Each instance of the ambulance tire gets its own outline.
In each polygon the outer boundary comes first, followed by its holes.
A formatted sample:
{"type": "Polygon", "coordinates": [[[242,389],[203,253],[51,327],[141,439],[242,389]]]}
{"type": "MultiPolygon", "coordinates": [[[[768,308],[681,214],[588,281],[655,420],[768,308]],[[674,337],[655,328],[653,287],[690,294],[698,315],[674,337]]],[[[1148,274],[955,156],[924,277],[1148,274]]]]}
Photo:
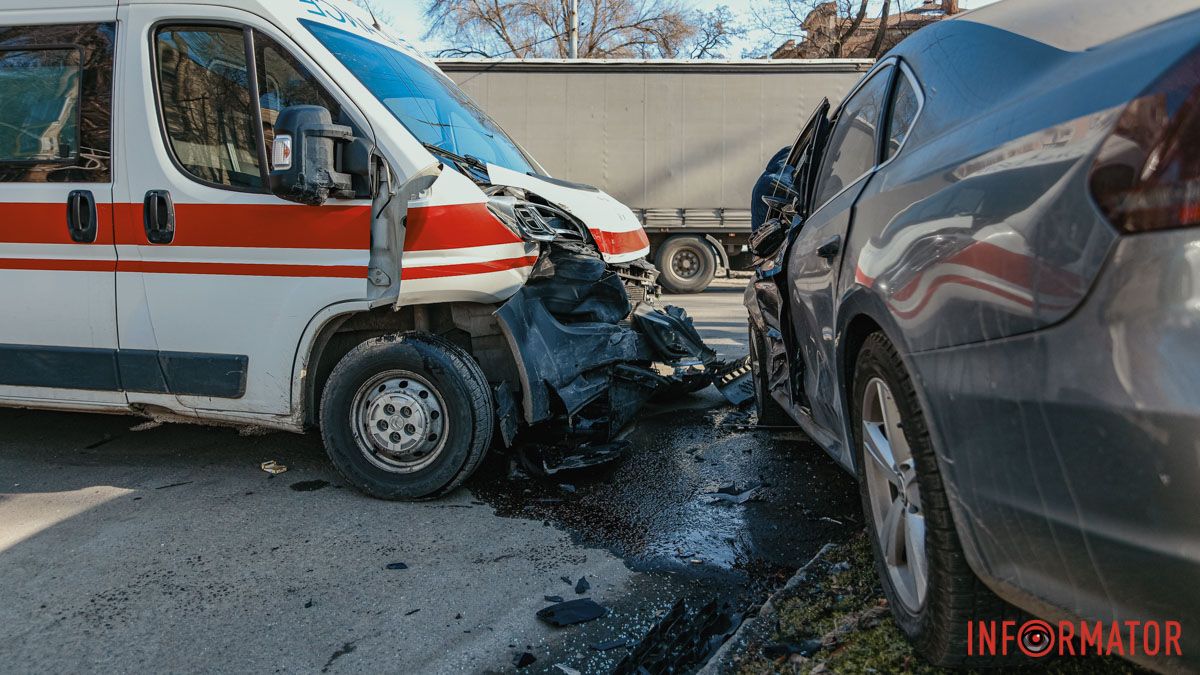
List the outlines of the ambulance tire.
{"type": "Polygon", "coordinates": [[[383,336],[358,345],[342,358],[330,375],[322,395],[320,418],[322,435],[329,458],[345,479],[367,495],[386,500],[419,500],[439,498],[460,486],[480,465],[492,438],[494,413],[491,391],[479,364],[461,348],[438,336],[413,332],[383,336]]]}

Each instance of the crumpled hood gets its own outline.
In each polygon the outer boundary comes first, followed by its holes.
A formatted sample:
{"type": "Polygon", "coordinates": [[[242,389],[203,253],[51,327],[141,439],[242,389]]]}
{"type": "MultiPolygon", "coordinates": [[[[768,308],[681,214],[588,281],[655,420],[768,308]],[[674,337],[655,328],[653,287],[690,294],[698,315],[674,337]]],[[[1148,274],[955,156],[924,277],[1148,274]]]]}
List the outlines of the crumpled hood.
{"type": "Polygon", "coordinates": [[[496,186],[518,188],[537,195],[574,216],[589,229],[605,261],[611,263],[627,262],[645,257],[649,252],[648,238],[637,216],[626,206],[607,194],[597,189],[544,179],[490,164],[487,166],[490,182],[496,186]]]}

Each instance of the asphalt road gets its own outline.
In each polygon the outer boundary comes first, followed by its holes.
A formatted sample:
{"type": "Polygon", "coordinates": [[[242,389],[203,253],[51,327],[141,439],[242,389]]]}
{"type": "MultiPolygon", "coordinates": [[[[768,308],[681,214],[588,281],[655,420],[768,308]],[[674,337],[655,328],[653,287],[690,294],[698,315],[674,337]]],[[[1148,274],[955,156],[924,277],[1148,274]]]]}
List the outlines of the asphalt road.
{"type": "MultiPolygon", "coordinates": [[[[508,456],[492,456],[466,488],[436,503],[406,504],[371,500],[342,485],[315,437],[280,433],[246,437],[232,430],[179,425],[147,426],[138,418],[4,410],[0,416],[0,672],[140,671],[167,672],[483,672],[512,670],[513,655],[528,651],[538,660],[522,672],[551,672],[560,663],[584,672],[607,672],[628,649],[594,650],[588,644],[620,637],[636,642],[681,597],[697,605],[716,598],[740,611],[761,600],[825,543],[848,536],[858,512],[851,480],[800,434],[742,430],[751,413],[729,408],[712,390],[650,407],[631,434],[632,449],[614,466],[541,481],[515,472],[508,456]],[[606,617],[580,626],[554,630],[535,619],[547,596],[590,597],[610,610],[606,617]],[[726,483],[758,490],[756,499],[742,505],[711,504],[711,490],[726,483]],[[266,459],[285,464],[289,471],[273,477],[258,468],[266,459]],[[592,588],[578,596],[574,585],[583,576],[592,588]]],[[[723,281],[703,295],[668,297],[689,310],[707,340],[730,357],[747,352],[740,282],[723,281]]]]}

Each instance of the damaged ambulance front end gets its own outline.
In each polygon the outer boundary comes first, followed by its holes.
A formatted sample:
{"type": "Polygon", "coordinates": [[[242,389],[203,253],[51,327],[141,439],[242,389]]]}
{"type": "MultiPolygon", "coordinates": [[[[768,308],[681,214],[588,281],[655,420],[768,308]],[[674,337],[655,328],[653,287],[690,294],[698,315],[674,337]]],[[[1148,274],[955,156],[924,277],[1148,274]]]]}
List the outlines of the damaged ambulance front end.
{"type": "Polygon", "coordinates": [[[548,473],[609,461],[619,456],[623,446],[617,439],[642,405],[655,396],[693,391],[709,384],[718,367],[718,355],[706,346],[682,308],[657,306],[656,270],[646,259],[647,237],[631,210],[595,188],[475,162],[444,150],[433,153],[444,161],[423,179],[426,185],[409,200],[395,309],[469,301],[474,321],[457,323],[471,336],[472,352],[488,377],[497,411],[498,435],[510,448],[521,432],[528,468],[548,473]],[[481,274],[465,274],[448,280],[429,274],[430,269],[444,267],[446,249],[434,249],[449,231],[463,246],[457,249],[458,260],[473,260],[481,274]],[[498,354],[489,336],[501,334],[506,353],[498,354]]]}
{"type": "MultiPolygon", "coordinates": [[[[718,356],[706,346],[681,308],[655,306],[657,270],[645,260],[649,241],[632,211],[596,188],[488,168],[496,183],[489,188],[491,210],[524,239],[538,241],[541,251],[526,283],[495,312],[516,361],[520,382],[522,422],[540,428],[536,436],[548,446],[572,445],[599,461],[620,451],[613,441],[647,399],[665,392],[684,392],[709,384],[718,356]]],[[[518,421],[502,414],[501,432],[507,444],[512,442],[518,421]]]]}
{"type": "Polygon", "coordinates": [[[430,333],[456,336],[486,374],[497,413],[497,435],[510,447],[521,433],[525,445],[548,449],[535,468],[547,471],[607,459],[619,453],[618,437],[644,403],[656,395],[694,390],[709,384],[718,356],[705,345],[682,309],[655,306],[657,270],[645,260],[650,243],[633,211],[596,188],[552,178],[434,64],[397,38],[361,20],[350,26],[331,17],[301,17],[305,33],[336,59],[330,68],[346,70],[341,82],[369,120],[380,162],[376,182],[370,274],[373,302],[418,316],[432,310],[451,317],[449,325],[423,327],[430,333]],[[554,456],[562,448],[571,448],[572,460],[554,456]]]}

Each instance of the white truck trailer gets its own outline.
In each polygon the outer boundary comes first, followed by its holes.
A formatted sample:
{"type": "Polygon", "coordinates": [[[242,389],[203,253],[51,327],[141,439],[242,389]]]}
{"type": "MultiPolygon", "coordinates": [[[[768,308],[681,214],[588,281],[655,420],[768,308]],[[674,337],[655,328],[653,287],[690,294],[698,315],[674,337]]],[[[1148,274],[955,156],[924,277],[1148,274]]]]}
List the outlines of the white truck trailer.
{"type": "Polygon", "coordinates": [[[594,185],[631,207],[644,222],[664,289],[673,292],[698,292],[707,287],[719,269],[730,270],[750,266],[745,246],[750,230],[751,190],[770,158],[791,141],[816,105],[826,96],[836,105],[873,63],[865,60],[743,60],[735,61],[446,59],[437,63],[551,173],[594,185]]]}

